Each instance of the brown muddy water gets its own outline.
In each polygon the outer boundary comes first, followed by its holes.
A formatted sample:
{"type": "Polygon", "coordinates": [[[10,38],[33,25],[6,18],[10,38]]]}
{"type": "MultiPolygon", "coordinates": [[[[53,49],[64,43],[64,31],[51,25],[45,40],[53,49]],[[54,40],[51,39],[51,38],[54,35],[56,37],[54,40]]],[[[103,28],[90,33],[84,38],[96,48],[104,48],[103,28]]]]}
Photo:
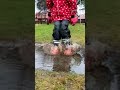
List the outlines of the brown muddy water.
{"type": "Polygon", "coordinates": [[[35,68],[38,69],[46,70],[51,71],[56,71],[60,72],[58,71],[69,72],[73,72],[79,74],[85,74],[85,68],[84,57],[81,51],[78,53],[72,56],[67,56],[63,55],[53,56],[49,55],[44,52],[43,48],[42,48],[38,45],[36,43],[35,52],[35,68]]]}

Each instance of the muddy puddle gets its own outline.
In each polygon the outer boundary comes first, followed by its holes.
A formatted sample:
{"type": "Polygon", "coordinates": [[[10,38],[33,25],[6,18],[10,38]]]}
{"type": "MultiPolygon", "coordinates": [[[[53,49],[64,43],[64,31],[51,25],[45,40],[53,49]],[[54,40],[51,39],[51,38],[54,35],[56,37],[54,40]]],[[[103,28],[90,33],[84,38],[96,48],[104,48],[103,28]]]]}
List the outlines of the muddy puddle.
{"type": "Polygon", "coordinates": [[[85,74],[85,67],[84,58],[81,53],[81,56],[80,54],[76,54],[72,56],[67,56],[63,55],[53,56],[46,54],[44,52],[41,48],[36,45],[35,50],[35,68],[38,69],[46,70],[51,71],[58,71],[69,72],[73,72],[79,74],[85,74]]]}
{"type": "MultiPolygon", "coordinates": [[[[34,88],[34,66],[31,65],[33,64],[27,64],[25,60],[29,60],[30,63],[31,61],[32,60],[27,57],[24,59],[22,55],[21,56],[20,51],[25,50],[24,52],[28,54],[29,57],[30,53],[30,51],[28,51],[28,49],[32,44],[27,41],[24,42],[28,42],[26,43],[23,42],[25,41],[19,41],[21,42],[14,41],[16,42],[1,41],[0,44],[0,72],[1,70],[0,75],[0,90],[33,90],[34,88]],[[25,52],[26,51],[28,52],[25,52]]],[[[24,56],[26,56],[25,53],[24,56]]],[[[32,56],[33,56],[35,55],[30,55],[32,56]]]]}

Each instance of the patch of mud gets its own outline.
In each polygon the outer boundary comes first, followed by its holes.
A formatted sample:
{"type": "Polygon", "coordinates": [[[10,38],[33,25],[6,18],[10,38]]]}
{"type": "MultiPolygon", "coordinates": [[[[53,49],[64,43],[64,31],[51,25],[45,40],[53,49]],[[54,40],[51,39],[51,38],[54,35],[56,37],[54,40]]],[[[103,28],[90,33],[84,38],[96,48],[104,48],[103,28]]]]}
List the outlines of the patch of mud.
{"type": "Polygon", "coordinates": [[[72,46],[74,50],[74,55],[72,56],[66,56],[62,54],[55,56],[51,56],[50,53],[50,49],[52,46],[52,44],[37,44],[36,42],[35,49],[35,68],[38,69],[38,68],[41,69],[53,71],[56,71],[60,72],[58,71],[69,72],[74,72],[80,74],[85,74],[85,70],[84,55],[84,48],[81,48],[81,46],[77,44],[73,44],[72,46]]]}

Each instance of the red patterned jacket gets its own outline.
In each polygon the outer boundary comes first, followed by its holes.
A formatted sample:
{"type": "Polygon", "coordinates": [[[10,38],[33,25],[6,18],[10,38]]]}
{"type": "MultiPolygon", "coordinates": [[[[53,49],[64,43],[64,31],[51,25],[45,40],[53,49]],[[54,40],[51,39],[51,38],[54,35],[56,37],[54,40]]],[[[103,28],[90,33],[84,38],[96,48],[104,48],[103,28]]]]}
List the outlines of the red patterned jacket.
{"type": "Polygon", "coordinates": [[[51,17],[52,21],[61,20],[70,20],[72,15],[75,15],[77,10],[77,1],[75,0],[46,0],[47,7],[50,11],[51,13],[51,17]]]}

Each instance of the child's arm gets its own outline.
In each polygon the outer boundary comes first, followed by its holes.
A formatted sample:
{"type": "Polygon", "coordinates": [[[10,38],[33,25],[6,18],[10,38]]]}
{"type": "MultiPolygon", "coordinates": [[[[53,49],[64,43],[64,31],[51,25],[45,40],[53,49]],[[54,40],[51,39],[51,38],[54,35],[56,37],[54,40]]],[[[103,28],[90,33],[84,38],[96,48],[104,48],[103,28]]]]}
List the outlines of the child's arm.
{"type": "Polygon", "coordinates": [[[48,9],[51,11],[52,7],[53,7],[53,3],[52,0],[46,0],[46,4],[48,9]]]}
{"type": "Polygon", "coordinates": [[[77,0],[68,0],[68,2],[70,6],[68,6],[72,8],[71,9],[72,13],[71,11],[72,16],[75,16],[77,12],[77,0]]]}

